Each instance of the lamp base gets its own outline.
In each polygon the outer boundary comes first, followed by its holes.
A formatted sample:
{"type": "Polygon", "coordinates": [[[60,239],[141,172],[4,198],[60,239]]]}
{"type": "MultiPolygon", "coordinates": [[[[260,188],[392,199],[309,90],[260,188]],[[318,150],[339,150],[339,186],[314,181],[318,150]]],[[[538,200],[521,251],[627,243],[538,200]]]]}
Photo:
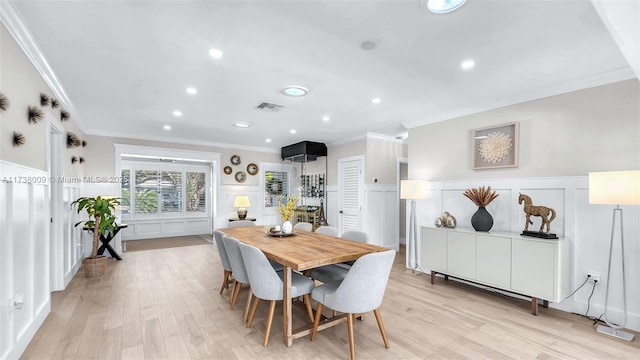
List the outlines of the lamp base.
{"type": "Polygon", "coordinates": [[[247,210],[245,209],[239,209],[237,212],[238,218],[239,220],[243,220],[246,219],[247,214],[247,210]]]}
{"type": "Polygon", "coordinates": [[[633,340],[635,335],[621,330],[602,325],[600,325],[596,328],[597,332],[601,333],[618,338],[628,341],[632,341],[633,340]]]}

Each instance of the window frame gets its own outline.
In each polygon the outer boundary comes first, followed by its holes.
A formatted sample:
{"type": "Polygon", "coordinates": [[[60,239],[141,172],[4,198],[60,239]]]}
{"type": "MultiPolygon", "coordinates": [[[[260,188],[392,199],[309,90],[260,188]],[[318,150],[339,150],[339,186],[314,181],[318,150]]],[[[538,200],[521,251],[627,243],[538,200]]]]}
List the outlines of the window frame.
{"type": "MultiPolygon", "coordinates": [[[[211,189],[212,185],[212,170],[210,164],[196,165],[198,164],[170,163],[160,163],[141,160],[122,160],[120,165],[120,176],[122,176],[122,171],[129,170],[129,195],[130,209],[129,214],[121,214],[122,219],[131,220],[165,219],[202,218],[210,217],[212,213],[212,192],[208,190],[204,192],[205,200],[205,212],[190,212],[186,211],[187,185],[187,173],[197,172],[205,174],[205,189],[211,189]],[[135,189],[136,185],[135,178],[136,171],[140,171],[144,170],[157,171],[161,177],[162,172],[181,172],[181,210],[178,212],[162,212],[162,197],[158,195],[157,204],[157,210],[153,213],[136,213],[136,208],[135,189]]],[[[159,185],[157,189],[158,194],[162,194],[162,189],[159,185]]],[[[120,192],[122,195],[122,187],[120,192]]]]}

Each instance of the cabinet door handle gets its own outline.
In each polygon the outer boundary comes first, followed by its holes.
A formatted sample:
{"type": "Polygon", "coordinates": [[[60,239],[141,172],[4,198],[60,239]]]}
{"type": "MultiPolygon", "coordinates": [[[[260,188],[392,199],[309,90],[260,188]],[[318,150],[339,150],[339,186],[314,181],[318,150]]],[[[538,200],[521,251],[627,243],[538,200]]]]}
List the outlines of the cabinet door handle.
{"type": "Polygon", "coordinates": [[[343,214],[343,211],[341,210],[338,212],[341,214],[343,214]]]}

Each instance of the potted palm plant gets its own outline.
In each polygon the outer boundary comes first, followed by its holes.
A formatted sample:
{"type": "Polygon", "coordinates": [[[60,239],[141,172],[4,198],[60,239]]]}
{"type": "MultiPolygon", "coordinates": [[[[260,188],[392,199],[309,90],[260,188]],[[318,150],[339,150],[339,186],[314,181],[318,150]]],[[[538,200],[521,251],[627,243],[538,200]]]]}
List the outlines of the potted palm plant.
{"type": "Polygon", "coordinates": [[[102,276],[105,272],[107,259],[106,257],[97,255],[99,240],[101,235],[105,235],[109,231],[113,233],[116,227],[114,211],[115,213],[115,207],[121,203],[118,198],[96,196],[98,197],[81,197],[74,201],[71,205],[77,205],[77,212],[79,213],[83,210],[85,210],[90,220],[77,222],[75,226],[82,224],[89,229],[93,229],[93,240],[91,257],[85,258],[83,261],[86,276],[90,278],[102,276]]]}

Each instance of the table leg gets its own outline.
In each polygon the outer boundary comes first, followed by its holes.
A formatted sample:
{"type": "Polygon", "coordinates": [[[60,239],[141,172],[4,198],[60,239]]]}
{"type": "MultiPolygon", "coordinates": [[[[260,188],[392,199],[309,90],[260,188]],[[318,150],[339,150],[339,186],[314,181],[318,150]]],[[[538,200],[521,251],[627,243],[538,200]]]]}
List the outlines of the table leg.
{"type": "Polygon", "coordinates": [[[284,266],[283,273],[283,317],[284,339],[285,345],[289,347],[292,346],[293,339],[292,328],[292,306],[291,287],[291,283],[292,271],[290,267],[284,266]]]}
{"type": "Polygon", "coordinates": [[[532,300],[531,305],[531,314],[534,315],[538,315],[538,300],[536,297],[532,297],[531,300],[532,300]]]}

